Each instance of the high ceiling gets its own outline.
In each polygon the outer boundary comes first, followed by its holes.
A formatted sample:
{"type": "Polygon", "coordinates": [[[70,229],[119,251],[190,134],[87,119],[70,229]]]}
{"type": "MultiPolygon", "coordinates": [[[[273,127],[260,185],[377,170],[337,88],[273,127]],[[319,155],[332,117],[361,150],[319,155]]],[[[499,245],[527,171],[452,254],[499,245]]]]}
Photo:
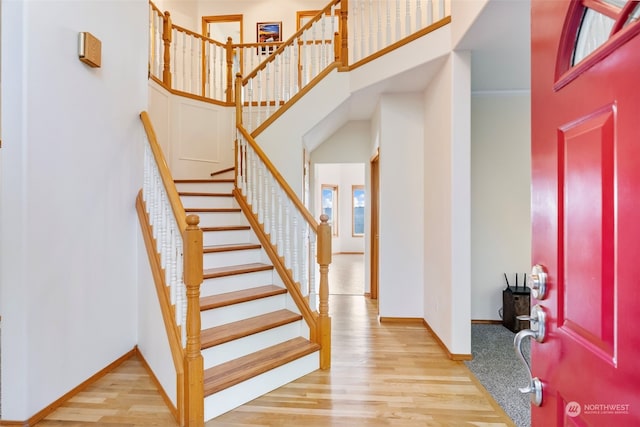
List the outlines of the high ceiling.
{"type": "MultiPolygon", "coordinates": [[[[471,51],[471,93],[508,93],[525,92],[530,89],[530,0],[490,0],[454,49],[471,51]]],[[[383,93],[418,91],[424,89],[441,64],[441,60],[435,60],[390,78],[352,94],[349,99],[305,135],[305,144],[311,151],[349,120],[368,120],[372,115],[379,97],[383,93]]]]}
{"type": "Polygon", "coordinates": [[[530,89],[530,0],[490,0],[456,48],[458,50],[470,50],[472,54],[472,92],[499,91],[524,91],[530,89]]]}

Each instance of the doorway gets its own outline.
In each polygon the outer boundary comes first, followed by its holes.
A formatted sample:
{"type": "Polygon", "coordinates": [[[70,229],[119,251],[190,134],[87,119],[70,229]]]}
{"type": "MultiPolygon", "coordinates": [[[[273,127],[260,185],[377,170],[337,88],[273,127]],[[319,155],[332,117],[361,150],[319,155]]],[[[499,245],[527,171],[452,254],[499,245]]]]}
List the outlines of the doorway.
{"type": "MultiPolygon", "coordinates": [[[[202,35],[221,43],[226,44],[228,39],[231,38],[233,44],[243,44],[243,14],[227,15],[202,16],[202,35]]],[[[233,61],[233,74],[239,73],[243,73],[243,67],[244,61],[238,50],[234,50],[233,61]]]]}
{"type": "Polygon", "coordinates": [[[370,161],[371,179],[371,187],[370,194],[371,206],[370,213],[371,217],[370,222],[370,287],[371,299],[378,300],[379,278],[378,262],[379,260],[379,149],[370,161]]]}

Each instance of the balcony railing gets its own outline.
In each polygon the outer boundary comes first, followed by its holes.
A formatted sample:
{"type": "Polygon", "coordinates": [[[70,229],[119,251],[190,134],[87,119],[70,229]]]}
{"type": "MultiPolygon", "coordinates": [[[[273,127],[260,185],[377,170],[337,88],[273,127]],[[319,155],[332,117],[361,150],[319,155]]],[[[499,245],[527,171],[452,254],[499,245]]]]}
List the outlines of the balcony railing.
{"type": "Polygon", "coordinates": [[[283,43],[258,43],[238,44],[230,40],[216,41],[192,31],[173,24],[169,12],[161,12],[153,3],[149,3],[149,76],[176,93],[231,107],[235,102],[234,83],[237,73],[243,76],[241,99],[246,107],[243,112],[245,128],[251,132],[265,126],[274,112],[290,102],[334,68],[346,70],[362,65],[372,58],[398,46],[415,35],[429,31],[450,20],[450,0],[332,0],[299,30],[283,43]]]}

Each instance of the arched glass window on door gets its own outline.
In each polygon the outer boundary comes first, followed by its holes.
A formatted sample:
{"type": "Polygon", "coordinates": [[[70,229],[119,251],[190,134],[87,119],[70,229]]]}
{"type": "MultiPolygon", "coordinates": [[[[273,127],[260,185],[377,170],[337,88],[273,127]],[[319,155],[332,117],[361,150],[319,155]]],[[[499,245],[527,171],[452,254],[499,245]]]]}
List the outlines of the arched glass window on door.
{"type": "Polygon", "coordinates": [[[571,57],[571,67],[580,63],[609,40],[627,27],[640,19],[640,2],[636,0],[583,0],[582,7],[579,11],[582,15],[577,31],[573,53],[571,57]]]}

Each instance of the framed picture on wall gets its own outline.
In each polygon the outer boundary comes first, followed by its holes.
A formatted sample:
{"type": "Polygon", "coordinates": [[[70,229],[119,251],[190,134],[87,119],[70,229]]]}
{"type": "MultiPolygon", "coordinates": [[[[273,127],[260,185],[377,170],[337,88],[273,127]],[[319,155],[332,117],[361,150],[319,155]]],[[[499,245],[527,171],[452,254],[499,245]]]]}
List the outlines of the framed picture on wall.
{"type": "MultiPolygon", "coordinates": [[[[261,22],[256,24],[256,37],[257,43],[276,43],[282,41],[282,22],[261,22]]],[[[272,45],[270,46],[262,46],[258,47],[258,53],[263,55],[272,53],[276,47],[272,45]]]]}

